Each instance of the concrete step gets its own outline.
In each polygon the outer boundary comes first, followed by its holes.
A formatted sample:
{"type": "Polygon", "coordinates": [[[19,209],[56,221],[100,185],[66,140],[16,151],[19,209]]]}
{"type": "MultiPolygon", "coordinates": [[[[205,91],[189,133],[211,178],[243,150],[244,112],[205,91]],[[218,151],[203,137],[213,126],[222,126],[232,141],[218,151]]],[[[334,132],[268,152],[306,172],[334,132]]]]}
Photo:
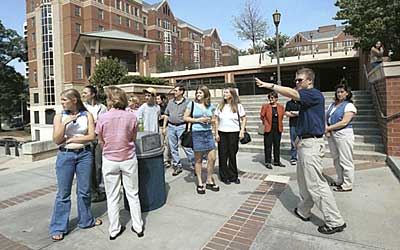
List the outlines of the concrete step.
{"type": "MultiPolygon", "coordinates": [[[[384,153],[384,147],[382,144],[366,143],[359,142],[355,142],[354,146],[354,150],[366,151],[370,151],[384,153]]],[[[252,141],[248,144],[251,145],[255,145],[263,147],[264,140],[263,140],[262,136],[258,137],[252,137],[252,141]]],[[[282,138],[281,143],[281,147],[286,147],[290,148],[291,144],[290,139],[288,138],[282,138]]],[[[328,143],[327,139],[326,141],[325,139],[326,149],[329,150],[328,143]]]]}
{"type": "MultiPolygon", "coordinates": [[[[375,110],[373,109],[358,109],[357,112],[357,114],[355,118],[357,118],[360,116],[369,116],[372,118],[370,119],[376,120],[375,110]]],[[[259,116],[261,110],[261,106],[259,106],[255,108],[249,108],[246,106],[244,106],[246,113],[247,117],[252,116],[259,116]]]]}
{"type": "MultiPolygon", "coordinates": [[[[381,161],[385,161],[387,156],[383,153],[371,151],[363,151],[357,150],[353,151],[353,156],[354,160],[372,161],[377,162],[381,161]]],[[[239,152],[246,152],[264,154],[264,148],[260,146],[256,145],[249,144],[243,145],[241,144],[239,147],[239,152]]],[[[290,148],[288,147],[283,147],[281,146],[280,150],[281,156],[290,156],[290,148]]],[[[329,150],[326,150],[325,157],[330,158],[331,158],[331,154],[330,154],[329,150]]]]}
{"type": "MultiPolygon", "coordinates": [[[[370,127],[366,128],[362,127],[354,127],[354,134],[357,135],[362,135],[366,136],[370,135],[377,136],[381,136],[381,134],[380,130],[376,127],[370,127]]],[[[246,127],[247,131],[257,133],[258,125],[247,125],[246,127]]],[[[285,132],[285,131],[289,131],[289,128],[287,124],[285,127],[284,125],[284,134],[285,132]]]]}
{"type": "MultiPolygon", "coordinates": [[[[355,134],[355,143],[363,143],[378,144],[383,145],[382,143],[382,139],[380,135],[359,135],[355,134]]],[[[262,140],[263,138],[263,136],[258,134],[257,132],[252,132],[248,131],[252,138],[258,138],[262,140]]],[[[289,130],[285,130],[282,134],[282,140],[289,140],[290,138],[290,136],[288,132],[284,132],[289,130]]]]}
{"type": "MultiPolygon", "coordinates": [[[[352,122],[352,124],[354,129],[361,128],[378,128],[378,123],[375,121],[358,121],[356,120],[352,122]]],[[[257,125],[261,122],[260,121],[259,119],[248,119],[246,127],[249,126],[259,126],[257,125]]],[[[283,125],[284,127],[288,127],[289,125],[289,121],[288,119],[284,119],[283,121],[283,125]]]]}
{"type": "MultiPolygon", "coordinates": [[[[366,115],[358,114],[353,118],[353,122],[358,121],[374,121],[376,120],[376,116],[374,115],[366,115]]],[[[246,110],[246,117],[248,121],[257,121],[261,120],[258,118],[260,117],[259,114],[261,112],[247,112],[246,110]]],[[[289,119],[288,117],[284,117],[284,121],[289,119]]]]}

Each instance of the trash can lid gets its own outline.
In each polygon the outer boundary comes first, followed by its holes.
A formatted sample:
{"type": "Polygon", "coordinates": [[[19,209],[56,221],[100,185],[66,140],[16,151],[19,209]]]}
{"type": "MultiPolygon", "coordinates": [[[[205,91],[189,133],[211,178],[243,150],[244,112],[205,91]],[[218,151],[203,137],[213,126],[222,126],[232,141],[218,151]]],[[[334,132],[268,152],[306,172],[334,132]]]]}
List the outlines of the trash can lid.
{"type": "Polygon", "coordinates": [[[157,156],[163,153],[163,148],[161,144],[161,139],[160,134],[153,132],[146,131],[142,132],[138,132],[137,135],[135,143],[136,147],[136,154],[138,158],[148,158],[152,157],[157,156]]]}

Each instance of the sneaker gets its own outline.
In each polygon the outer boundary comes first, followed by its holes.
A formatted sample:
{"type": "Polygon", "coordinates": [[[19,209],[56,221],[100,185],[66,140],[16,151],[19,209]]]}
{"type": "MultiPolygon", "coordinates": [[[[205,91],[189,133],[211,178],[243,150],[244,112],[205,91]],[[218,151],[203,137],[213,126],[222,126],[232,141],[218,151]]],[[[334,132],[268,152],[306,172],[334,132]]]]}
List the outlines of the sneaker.
{"type": "Polygon", "coordinates": [[[283,163],[279,162],[280,163],[275,163],[272,165],[282,167],[286,167],[283,163]]]}
{"type": "Polygon", "coordinates": [[[172,176],[176,176],[180,174],[182,172],[182,168],[181,167],[177,167],[176,169],[175,167],[173,174],[172,172],[172,176]]]}
{"type": "Polygon", "coordinates": [[[330,227],[327,225],[326,224],[322,226],[318,227],[318,232],[322,233],[323,234],[333,234],[337,232],[342,232],[346,227],[347,226],[345,222],[343,225],[335,227],[330,227]]]}
{"type": "Polygon", "coordinates": [[[272,164],[270,163],[266,163],[264,164],[267,169],[272,169],[272,164]]]}
{"type": "Polygon", "coordinates": [[[291,165],[293,165],[293,166],[297,164],[297,160],[291,159],[293,160],[290,160],[291,165]]]}
{"type": "Polygon", "coordinates": [[[170,162],[166,161],[164,163],[164,167],[166,168],[170,168],[171,165],[170,162]]]}

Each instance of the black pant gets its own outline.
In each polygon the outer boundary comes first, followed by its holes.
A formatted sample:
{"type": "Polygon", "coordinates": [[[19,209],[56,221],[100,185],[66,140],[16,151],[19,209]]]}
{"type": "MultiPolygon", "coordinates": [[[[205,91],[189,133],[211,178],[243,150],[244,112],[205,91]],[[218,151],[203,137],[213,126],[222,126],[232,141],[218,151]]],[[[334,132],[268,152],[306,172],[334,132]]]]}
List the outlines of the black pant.
{"type": "Polygon", "coordinates": [[[223,132],[219,131],[220,140],[218,144],[219,169],[220,178],[223,181],[227,180],[232,181],[236,180],[238,177],[238,172],[236,159],[236,155],[238,151],[239,147],[238,145],[239,141],[239,132],[223,132]]]}
{"type": "Polygon", "coordinates": [[[277,164],[280,162],[280,148],[281,134],[278,129],[278,124],[273,124],[270,132],[268,132],[264,133],[264,145],[265,163],[271,163],[271,158],[272,144],[274,149],[273,155],[274,153],[274,163],[277,164]]]}

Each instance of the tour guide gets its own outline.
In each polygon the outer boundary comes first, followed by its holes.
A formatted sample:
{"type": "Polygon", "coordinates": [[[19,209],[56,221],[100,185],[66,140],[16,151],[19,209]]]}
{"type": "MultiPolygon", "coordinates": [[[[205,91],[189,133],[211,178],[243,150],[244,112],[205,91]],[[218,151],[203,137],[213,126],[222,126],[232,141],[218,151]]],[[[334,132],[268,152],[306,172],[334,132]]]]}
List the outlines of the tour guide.
{"type": "Polygon", "coordinates": [[[294,210],[295,215],[304,221],[310,221],[311,211],[314,204],[320,209],[324,217],[325,224],[317,228],[319,232],[325,234],[331,234],[343,231],[346,225],[337,207],[336,202],[330,189],[327,181],[322,174],[322,159],[324,155],[325,147],[323,136],[325,129],[324,111],[325,107],[325,102],[324,97],[320,91],[314,88],[314,81],[315,75],[312,69],[304,68],[297,71],[295,79],[297,90],[265,82],[255,78],[256,82],[259,87],[267,88],[292,99],[300,102],[301,105],[297,127],[297,134],[296,145],[298,149],[297,177],[301,199],[300,203],[294,210]]]}

